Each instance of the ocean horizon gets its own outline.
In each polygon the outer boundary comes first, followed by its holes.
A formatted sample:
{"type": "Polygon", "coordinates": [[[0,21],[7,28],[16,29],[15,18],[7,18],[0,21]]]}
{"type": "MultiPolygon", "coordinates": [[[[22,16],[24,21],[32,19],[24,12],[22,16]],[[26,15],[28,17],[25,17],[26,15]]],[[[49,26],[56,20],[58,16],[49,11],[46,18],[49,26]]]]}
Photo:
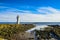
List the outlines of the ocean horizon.
{"type": "MultiPolygon", "coordinates": [[[[60,22],[20,22],[20,24],[33,24],[44,25],[60,25],[60,22]]],[[[0,24],[16,24],[16,22],[0,22],[0,24]]]]}

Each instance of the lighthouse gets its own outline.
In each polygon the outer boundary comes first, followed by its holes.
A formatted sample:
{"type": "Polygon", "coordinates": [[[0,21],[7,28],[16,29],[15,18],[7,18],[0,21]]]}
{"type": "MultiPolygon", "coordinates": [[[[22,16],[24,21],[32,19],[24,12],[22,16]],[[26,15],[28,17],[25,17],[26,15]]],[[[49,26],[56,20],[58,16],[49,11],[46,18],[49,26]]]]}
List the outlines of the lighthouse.
{"type": "Polygon", "coordinates": [[[20,18],[18,14],[17,17],[17,24],[20,24],[20,18]]]}

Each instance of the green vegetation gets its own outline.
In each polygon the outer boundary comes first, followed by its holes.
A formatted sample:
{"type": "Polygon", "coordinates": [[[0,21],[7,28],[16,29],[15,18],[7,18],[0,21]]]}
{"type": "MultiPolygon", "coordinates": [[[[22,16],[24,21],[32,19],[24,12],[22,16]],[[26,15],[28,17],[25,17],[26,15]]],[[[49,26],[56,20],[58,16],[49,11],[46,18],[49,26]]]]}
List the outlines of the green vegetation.
{"type": "MultiPolygon", "coordinates": [[[[13,35],[17,34],[27,31],[29,29],[34,27],[34,25],[32,24],[0,24],[0,40],[4,39],[2,38],[10,40],[14,38],[15,36],[13,35]]],[[[51,38],[51,37],[49,33],[52,31],[50,30],[54,31],[60,38],[60,26],[56,25],[58,26],[55,25],[53,26],[49,26],[45,28],[43,29],[45,30],[34,30],[38,33],[35,35],[39,35],[41,37],[39,38],[47,39],[45,38],[49,39],[51,38]]]]}
{"type": "Polygon", "coordinates": [[[57,34],[60,38],[60,25],[49,25],[48,29],[49,27],[53,29],[50,29],[56,33],[54,34],[57,34]]]}
{"type": "Polygon", "coordinates": [[[60,38],[60,27],[56,27],[55,29],[54,27],[54,31],[60,38]]]}
{"type": "Polygon", "coordinates": [[[0,24],[0,38],[2,38],[6,39],[11,40],[11,38],[15,35],[13,34],[18,34],[22,32],[24,32],[29,29],[34,27],[34,25],[30,24],[0,24]]]}
{"type": "Polygon", "coordinates": [[[0,38],[0,40],[3,40],[3,38],[0,38]]]}

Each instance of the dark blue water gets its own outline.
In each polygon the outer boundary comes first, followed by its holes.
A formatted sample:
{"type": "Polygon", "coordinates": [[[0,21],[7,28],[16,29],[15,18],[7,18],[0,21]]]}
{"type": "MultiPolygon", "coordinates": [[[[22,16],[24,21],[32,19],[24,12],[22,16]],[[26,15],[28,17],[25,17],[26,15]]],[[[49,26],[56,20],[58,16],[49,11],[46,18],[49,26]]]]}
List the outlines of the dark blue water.
{"type": "MultiPolygon", "coordinates": [[[[60,25],[60,22],[20,22],[20,24],[33,24],[44,25],[60,25]]],[[[16,24],[16,22],[0,22],[0,24],[16,24]]]]}

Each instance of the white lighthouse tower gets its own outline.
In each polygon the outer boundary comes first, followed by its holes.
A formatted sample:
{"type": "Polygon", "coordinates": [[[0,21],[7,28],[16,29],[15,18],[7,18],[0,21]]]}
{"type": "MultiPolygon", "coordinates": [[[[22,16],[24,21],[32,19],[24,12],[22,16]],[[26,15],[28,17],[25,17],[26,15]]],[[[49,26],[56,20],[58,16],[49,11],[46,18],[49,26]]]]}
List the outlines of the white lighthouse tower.
{"type": "Polygon", "coordinates": [[[17,24],[20,24],[20,18],[18,14],[17,17],[17,24]]]}

